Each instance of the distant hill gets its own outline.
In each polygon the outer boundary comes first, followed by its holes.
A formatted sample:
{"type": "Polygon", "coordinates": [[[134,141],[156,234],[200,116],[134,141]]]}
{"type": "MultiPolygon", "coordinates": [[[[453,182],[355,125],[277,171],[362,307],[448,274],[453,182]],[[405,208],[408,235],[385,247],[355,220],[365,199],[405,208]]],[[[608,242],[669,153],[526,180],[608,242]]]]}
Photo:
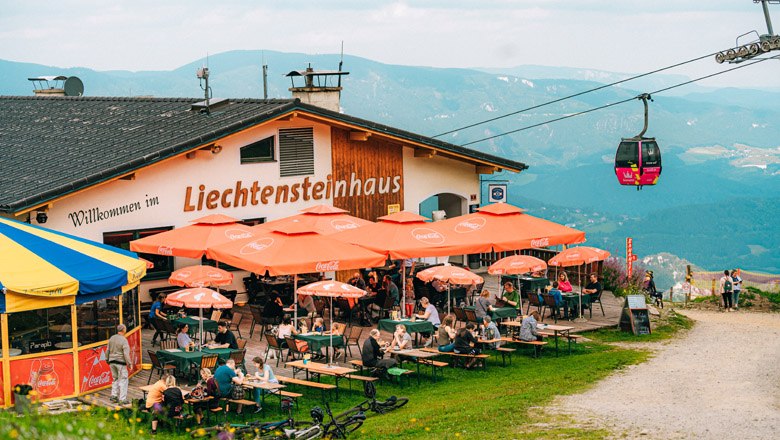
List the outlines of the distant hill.
{"type": "MultiPolygon", "coordinates": [[[[510,181],[509,199],[546,217],[585,229],[591,244],[619,249],[626,235],[637,238],[637,254],[648,255],[666,251],[690,260],[707,269],[716,269],[735,260],[747,268],[771,271],[780,267],[780,262],[767,249],[777,249],[775,218],[780,217],[780,209],[775,200],[780,184],[780,91],[705,88],[691,85],[677,89],[674,95],[659,94],[651,104],[648,135],[655,136],[662,147],[664,170],[658,185],[639,191],[616,184],[612,163],[619,138],[636,135],[642,128],[642,105],[638,100],[556,123],[546,121],[636,96],[641,91],[667,86],[687,79],[676,75],[654,75],[621,87],[613,87],[439,137],[460,145],[542,122],[541,126],[476,144],[469,147],[526,162],[532,167],[519,175],[494,175],[486,178],[510,181]]],[[[344,56],[344,69],[351,73],[344,79],[341,105],[345,113],[431,136],[590,89],[632,75],[589,69],[525,66],[509,69],[453,69],[389,65],[354,56],[344,56]]],[[[194,71],[207,60],[198,60],[171,71],[97,71],[86,68],[64,68],[0,60],[0,95],[32,95],[28,77],[59,74],[79,76],[84,82],[86,96],[203,96],[194,71]]],[[[315,69],[336,69],[340,57],[334,54],[316,55],[253,50],[227,52],[209,56],[210,82],[214,97],[262,97],[261,59],[269,65],[268,97],[289,97],[290,80],[283,75],[311,64],[315,69]]]]}

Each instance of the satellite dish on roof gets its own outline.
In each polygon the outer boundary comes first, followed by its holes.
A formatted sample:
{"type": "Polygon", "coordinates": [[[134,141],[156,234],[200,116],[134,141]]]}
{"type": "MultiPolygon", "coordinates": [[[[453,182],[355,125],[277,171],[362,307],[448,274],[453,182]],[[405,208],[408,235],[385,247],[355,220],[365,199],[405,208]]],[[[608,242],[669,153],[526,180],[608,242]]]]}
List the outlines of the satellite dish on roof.
{"type": "Polygon", "coordinates": [[[66,79],[63,86],[64,90],[65,96],[82,96],[84,92],[84,86],[82,81],[78,77],[72,76],[66,79]]]}

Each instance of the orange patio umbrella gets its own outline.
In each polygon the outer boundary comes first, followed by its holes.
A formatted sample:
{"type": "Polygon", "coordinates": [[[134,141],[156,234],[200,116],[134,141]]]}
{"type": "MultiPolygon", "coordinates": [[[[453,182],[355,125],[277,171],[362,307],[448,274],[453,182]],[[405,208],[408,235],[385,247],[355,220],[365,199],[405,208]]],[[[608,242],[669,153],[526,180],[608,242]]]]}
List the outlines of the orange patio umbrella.
{"type": "MultiPolygon", "coordinates": [[[[373,224],[335,234],[334,238],[356,244],[375,251],[385,253],[392,259],[404,259],[476,253],[489,251],[489,247],[481,243],[473,243],[469,245],[464,245],[462,240],[454,234],[447,234],[440,226],[442,222],[428,222],[426,217],[406,211],[402,211],[378,218],[378,222],[373,224]]],[[[406,275],[402,273],[402,291],[405,291],[406,275]]],[[[405,311],[405,295],[402,295],[402,312],[405,311]]]]}
{"type": "MultiPolygon", "coordinates": [[[[271,276],[286,275],[295,275],[294,282],[297,302],[297,274],[305,273],[324,272],[379,266],[384,264],[386,258],[382,254],[320,234],[301,224],[289,224],[274,230],[259,234],[253,237],[222,244],[208,249],[207,256],[218,261],[259,274],[267,274],[271,276]]],[[[294,317],[297,321],[297,306],[294,317]]]]}
{"type": "Polygon", "coordinates": [[[154,268],[154,264],[153,262],[146,259],[142,258],[139,257],[139,260],[143,261],[146,265],[147,270],[148,269],[150,269],[154,268]]]}
{"type": "Polygon", "coordinates": [[[436,280],[447,283],[448,287],[448,300],[447,305],[449,315],[450,311],[450,300],[451,284],[467,285],[483,283],[484,279],[480,276],[466,269],[446,264],[442,266],[435,266],[421,271],[417,273],[416,277],[425,282],[429,282],[436,280]]]}
{"type": "Polygon", "coordinates": [[[231,308],[233,304],[230,300],[222,295],[218,292],[210,289],[200,287],[181,290],[168,295],[164,302],[175,307],[199,308],[199,331],[200,335],[199,342],[202,343],[203,339],[203,308],[231,308]]]}
{"type": "MultiPolygon", "coordinates": [[[[492,264],[488,269],[488,273],[494,275],[518,275],[519,282],[519,275],[524,273],[541,271],[547,269],[547,264],[544,260],[528,255],[512,255],[501,259],[492,264]]],[[[522,311],[522,300],[520,296],[520,302],[519,307],[522,311]]]]}
{"type": "Polygon", "coordinates": [[[556,223],[526,214],[518,207],[504,203],[495,203],[479,208],[478,212],[456,217],[438,222],[448,236],[454,235],[454,240],[473,245],[480,243],[484,244],[488,249],[480,252],[494,251],[498,252],[566,244],[580,243],[585,241],[585,233],[556,223]]]}
{"type": "Polygon", "coordinates": [[[173,272],[168,280],[170,284],[185,287],[210,287],[230,285],[234,277],[232,273],[216,267],[205,265],[196,265],[179,269],[173,272]]]}
{"type": "Polygon", "coordinates": [[[215,214],[193,220],[191,225],[186,226],[163,232],[136,240],[130,242],[130,247],[134,252],[183,257],[197,259],[201,258],[209,247],[235,240],[252,237],[256,233],[248,226],[238,223],[238,219],[219,214],[215,214]]]}
{"type": "MultiPolygon", "coordinates": [[[[553,266],[560,266],[564,267],[573,266],[578,266],[592,263],[598,261],[603,261],[611,255],[608,251],[586,246],[569,247],[562,251],[557,255],[548,261],[548,265],[553,266]]],[[[578,277],[580,288],[579,303],[579,320],[584,320],[581,304],[582,298],[582,290],[581,275],[578,270],[578,277]]]]}
{"type": "Polygon", "coordinates": [[[267,231],[282,228],[286,225],[298,223],[302,224],[321,234],[326,235],[337,233],[342,231],[356,229],[363,226],[373,224],[373,222],[349,215],[348,211],[328,205],[322,204],[300,210],[301,214],[298,214],[254,226],[253,229],[267,231]]]}
{"type": "MultiPolygon", "coordinates": [[[[321,297],[328,297],[330,300],[330,321],[332,326],[333,297],[339,298],[356,299],[364,296],[367,292],[349,284],[336,281],[328,280],[326,281],[320,281],[303,286],[297,289],[297,295],[313,295],[321,297]]],[[[333,362],[331,357],[333,342],[332,331],[330,337],[330,346],[328,363],[333,362]]]]}

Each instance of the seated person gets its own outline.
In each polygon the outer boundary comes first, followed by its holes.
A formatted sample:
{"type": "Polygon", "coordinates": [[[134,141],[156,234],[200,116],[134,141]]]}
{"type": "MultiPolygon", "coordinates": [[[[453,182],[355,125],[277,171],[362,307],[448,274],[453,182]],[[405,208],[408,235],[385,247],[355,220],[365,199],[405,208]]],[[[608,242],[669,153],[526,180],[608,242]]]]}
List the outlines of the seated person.
{"type": "Polygon", "coordinates": [[[152,429],[152,434],[156,434],[159,415],[164,413],[164,392],[167,388],[169,383],[175,384],[175,378],[171,375],[166,374],[153,384],[147,394],[145,406],[148,411],[153,414],[151,425],[152,429]]]}
{"type": "Polygon", "coordinates": [[[316,316],[317,312],[314,300],[312,295],[298,295],[298,309],[301,314],[302,316],[305,310],[305,316],[311,317],[316,316]]]}
{"type": "Polygon", "coordinates": [[[182,391],[176,384],[176,380],[174,376],[169,376],[171,379],[163,393],[163,406],[166,411],[167,418],[181,417],[182,415],[184,404],[184,396],[182,391]]]}
{"type": "Polygon", "coordinates": [[[283,319],[281,324],[278,326],[277,339],[279,346],[283,348],[288,346],[287,345],[285,338],[291,338],[299,333],[292,323],[291,317],[289,315],[285,315],[283,319]]]}
{"type": "Polygon", "coordinates": [[[190,337],[188,333],[189,331],[189,324],[182,324],[178,326],[177,333],[177,341],[179,348],[185,351],[195,346],[195,344],[190,337]]]}
{"type": "Polygon", "coordinates": [[[192,404],[197,424],[200,425],[203,419],[203,409],[216,408],[219,404],[219,399],[215,398],[207,398],[210,396],[215,396],[219,395],[216,383],[213,377],[211,370],[207,368],[202,368],[200,371],[200,379],[196,386],[201,388],[204,392],[203,396],[203,400],[197,401],[192,404]]]}
{"type": "Polygon", "coordinates": [[[558,286],[559,290],[563,293],[568,293],[573,291],[571,284],[568,279],[567,273],[563,271],[559,274],[558,281],[558,286]]]}
{"type": "MultiPolygon", "coordinates": [[[[434,305],[430,303],[429,299],[427,297],[423,297],[420,301],[421,307],[424,309],[422,314],[415,315],[417,319],[421,319],[429,321],[433,326],[435,331],[437,330],[441,323],[439,316],[438,311],[434,305]]],[[[432,343],[431,333],[426,332],[421,333],[424,339],[423,345],[427,347],[432,343]]]]}
{"type": "MultiPolygon", "coordinates": [[[[458,331],[454,340],[454,353],[474,355],[479,354],[481,351],[478,346],[478,342],[473,333],[476,327],[473,323],[469,322],[466,326],[458,331]]],[[[466,365],[466,369],[471,369],[477,359],[473,358],[472,357],[466,365]]]]}
{"type": "Polygon", "coordinates": [[[240,386],[243,382],[244,377],[242,372],[240,370],[236,371],[235,362],[233,359],[228,359],[224,365],[217,367],[217,368],[214,374],[214,379],[216,383],[219,393],[218,397],[230,398],[231,394],[231,390],[234,384],[240,386]]]}
{"type": "Polygon", "coordinates": [[[362,290],[366,290],[366,284],[363,278],[359,272],[355,272],[351,278],[347,281],[347,283],[353,286],[357,287],[362,290]]]}
{"type": "Polygon", "coordinates": [[[284,314],[284,306],[278,291],[272,290],[269,295],[268,299],[263,309],[262,317],[269,318],[273,322],[279,322],[284,314]]]}
{"type": "Polygon", "coordinates": [[[504,290],[502,298],[505,306],[509,307],[520,308],[521,306],[520,296],[518,292],[515,288],[513,282],[505,282],[504,285],[504,290]]]}
{"type": "Polygon", "coordinates": [[[544,338],[538,334],[537,327],[537,323],[540,318],[539,312],[535,310],[530,315],[525,317],[522,321],[520,331],[520,339],[524,341],[540,341],[544,338]]]}
{"type": "Polygon", "coordinates": [[[370,331],[370,336],[364,341],[361,352],[361,358],[362,362],[365,367],[374,368],[378,369],[383,376],[387,376],[386,370],[397,365],[397,361],[394,359],[383,359],[384,354],[390,346],[386,343],[383,343],[380,338],[380,332],[377,328],[370,331]]]}
{"type": "Polygon", "coordinates": [[[568,320],[569,312],[563,300],[561,292],[558,287],[559,285],[558,281],[554,281],[548,293],[553,296],[555,300],[556,307],[561,308],[562,306],[564,313],[564,318],[568,320]]]}
{"type": "Polygon", "coordinates": [[[475,314],[478,321],[480,321],[491,312],[494,308],[489,299],[490,293],[487,289],[483,289],[480,295],[475,302],[475,314]]]}
{"type": "MultiPolygon", "coordinates": [[[[495,322],[493,322],[490,316],[483,316],[482,332],[485,340],[499,340],[501,337],[500,332],[495,322]]],[[[497,341],[486,344],[489,348],[494,349],[498,347],[500,341],[497,341]]]]}
{"type": "Polygon", "coordinates": [[[229,348],[233,350],[238,350],[238,344],[234,334],[228,328],[228,323],[225,321],[219,321],[217,329],[217,333],[212,343],[208,345],[208,348],[214,349],[225,348],[229,348]]]}
{"type": "Polygon", "coordinates": [[[456,337],[457,333],[454,327],[455,319],[453,315],[446,315],[438,329],[438,343],[439,345],[438,350],[441,352],[452,352],[454,349],[454,338],[456,337]]]}
{"type": "Polygon", "coordinates": [[[394,333],[392,344],[393,349],[397,350],[412,349],[412,339],[410,334],[406,332],[406,327],[402,324],[398,324],[394,333]]]}
{"type": "MultiPolygon", "coordinates": [[[[279,382],[274,373],[270,365],[264,363],[263,357],[258,356],[253,358],[254,365],[257,370],[252,377],[257,380],[258,380],[262,383],[273,383],[278,384],[279,382]]],[[[255,401],[257,405],[256,413],[262,412],[262,406],[263,394],[268,393],[273,393],[273,391],[265,390],[261,388],[254,388],[253,391],[255,401]]]]}
{"type": "Polygon", "coordinates": [[[312,331],[320,333],[324,333],[326,330],[323,319],[322,317],[318,317],[314,319],[314,320],[312,328],[312,331]]]}
{"type": "Polygon", "coordinates": [[[583,290],[583,293],[591,295],[591,299],[595,299],[602,290],[602,286],[598,279],[597,274],[593,273],[589,275],[589,282],[583,290]]]}

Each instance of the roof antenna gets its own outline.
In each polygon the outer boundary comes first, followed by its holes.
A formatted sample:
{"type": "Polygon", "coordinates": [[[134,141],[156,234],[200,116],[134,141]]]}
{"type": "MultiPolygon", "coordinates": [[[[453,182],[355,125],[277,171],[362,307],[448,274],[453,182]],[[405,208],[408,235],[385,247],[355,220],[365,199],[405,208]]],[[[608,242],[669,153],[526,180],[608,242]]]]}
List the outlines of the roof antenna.
{"type": "Polygon", "coordinates": [[[262,71],[263,87],[263,99],[266,100],[268,99],[267,81],[267,77],[268,67],[265,63],[264,58],[264,51],[262,51],[261,54],[262,71]]]}
{"type": "Polygon", "coordinates": [[[209,85],[209,77],[208,58],[208,54],[207,52],[206,62],[206,66],[201,68],[196,71],[196,75],[199,80],[199,83],[202,90],[204,90],[204,98],[205,106],[202,112],[205,112],[206,114],[210,114],[209,101],[212,95],[210,86],[209,85]],[[203,82],[205,81],[205,87],[203,82]]]}
{"type": "MultiPolygon", "coordinates": [[[[339,64],[338,71],[341,72],[343,63],[344,43],[342,39],[341,46],[341,55],[339,64]]],[[[338,87],[341,87],[341,75],[338,75],[338,87]]]]}

